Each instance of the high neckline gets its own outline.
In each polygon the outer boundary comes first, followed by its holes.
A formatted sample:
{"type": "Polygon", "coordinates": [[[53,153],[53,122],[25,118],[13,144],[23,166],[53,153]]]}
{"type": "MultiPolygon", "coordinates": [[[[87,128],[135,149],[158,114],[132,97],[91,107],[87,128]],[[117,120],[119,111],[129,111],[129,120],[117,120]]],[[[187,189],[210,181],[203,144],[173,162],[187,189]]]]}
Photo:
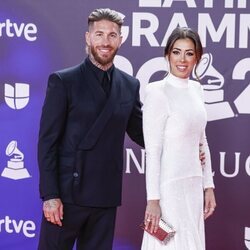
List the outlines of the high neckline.
{"type": "Polygon", "coordinates": [[[166,77],[166,81],[171,85],[177,88],[188,88],[189,86],[188,82],[189,78],[181,78],[177,77],[170,73],[168,73],[168,75],[166,77]]]}

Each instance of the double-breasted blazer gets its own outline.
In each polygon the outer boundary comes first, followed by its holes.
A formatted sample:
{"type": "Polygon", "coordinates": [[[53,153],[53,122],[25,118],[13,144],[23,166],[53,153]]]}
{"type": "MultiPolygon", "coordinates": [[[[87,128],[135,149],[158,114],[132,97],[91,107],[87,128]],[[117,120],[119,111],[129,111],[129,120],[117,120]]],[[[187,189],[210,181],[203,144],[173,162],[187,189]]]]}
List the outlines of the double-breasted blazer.
{"type": "Polygon", "coordinates": [[[139,98],[139,81],[114,66],[110,94],[107,98],[100,84],[94,79],[95,75],[87,68],[86,61],[76,66],[53,73],[49,77],[47,90],[41,116],[38,147],[38,160],[40,175],[40,195],[43,200],[59,198],[64,202],[83,206],[104,207],[117,206],[121,204],[121,197],[123,162],[123,149],[125,133],[127,132],[131,139],[143,146],[142,120],[141,105],[139,98]]]}

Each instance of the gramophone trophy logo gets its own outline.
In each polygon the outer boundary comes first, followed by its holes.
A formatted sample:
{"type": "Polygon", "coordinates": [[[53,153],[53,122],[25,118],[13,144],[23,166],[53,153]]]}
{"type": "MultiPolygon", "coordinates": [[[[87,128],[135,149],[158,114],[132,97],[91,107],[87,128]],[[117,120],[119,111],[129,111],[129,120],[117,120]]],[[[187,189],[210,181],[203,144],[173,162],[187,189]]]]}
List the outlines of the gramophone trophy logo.
{"type": "MultiPolygon", "coordinates": [[[[208,120],[210,121],[224,119],[234,117],[234,113],[228,101],[224,101],[224,91],[222,88],[224,84],[224,77],[220,73],[213,65],[213,58],[211,53],[205,53],[202,57],[200,62],[197,66],[197,74],[200,80],[202,80],[203,85],[204,89],[205,101],[206,107],[208,114],[208,120]]],[[[196,78],[194,71],[193,72],[193,78],[196,78]]]]}
{"type": "Polygon", "coordinates": [[[17,141],[13,140],[8,145],[6,149],[6,155],[10,157],[12,157],[8,160],[7,165],[7,167],[5,167],[1,175],[3,177],[4,177],[16,180],[21,179],[27,178],[31,177],[29,173],[25,167],[24,166],[24,155],[17,147],[17,141]]]}

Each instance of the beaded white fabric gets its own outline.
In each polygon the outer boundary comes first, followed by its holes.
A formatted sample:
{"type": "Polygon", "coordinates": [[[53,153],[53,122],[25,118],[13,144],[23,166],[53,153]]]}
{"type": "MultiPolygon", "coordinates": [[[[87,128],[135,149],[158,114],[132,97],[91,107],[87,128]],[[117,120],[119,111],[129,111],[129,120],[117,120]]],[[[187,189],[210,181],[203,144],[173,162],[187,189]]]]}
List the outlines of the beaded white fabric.
{"type": "Polygon", "coordinates": [[[203,214],[203,188],[214,187],[211,165],[210,154],[205,134],[205,129],[207,121],[206,111],[203,100],[203,91],[200,83],[187,79],[181,79],[170,74],[162,80],[148,84],[145,91],[145,96],[143,108],[143,125],[146,155],[146,179],[147,199],[150,200],[160,199],[163,218],[175,227],[176,233],[173,239],[167,245],[163,245],[145,232],[144,235],[141,249],[146,250],[201,250],[205,249],[204,223],[203,214]],[[205,152],[205,165],[203,169],[199,157],[199,144],[202,144],[205,152]]]}

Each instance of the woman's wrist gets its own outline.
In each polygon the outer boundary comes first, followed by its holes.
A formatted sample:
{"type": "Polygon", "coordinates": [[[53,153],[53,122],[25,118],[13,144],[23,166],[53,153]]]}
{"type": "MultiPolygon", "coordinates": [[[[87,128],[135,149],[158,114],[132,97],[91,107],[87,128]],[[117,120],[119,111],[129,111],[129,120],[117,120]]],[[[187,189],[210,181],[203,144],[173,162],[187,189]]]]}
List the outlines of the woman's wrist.
{"type": "Polygon", "coordinates": [[[205,188],[204,192],[205,190],[205,192],[209,191],[213,191],[215,189],[212,187],[207,187],[209,188],[205,188]]]}
{"type": "Polygon", "coordinates": [[[148,199],[147,204],[152,204],[159,205],[160,200],[149,200],[148,199]]]}

